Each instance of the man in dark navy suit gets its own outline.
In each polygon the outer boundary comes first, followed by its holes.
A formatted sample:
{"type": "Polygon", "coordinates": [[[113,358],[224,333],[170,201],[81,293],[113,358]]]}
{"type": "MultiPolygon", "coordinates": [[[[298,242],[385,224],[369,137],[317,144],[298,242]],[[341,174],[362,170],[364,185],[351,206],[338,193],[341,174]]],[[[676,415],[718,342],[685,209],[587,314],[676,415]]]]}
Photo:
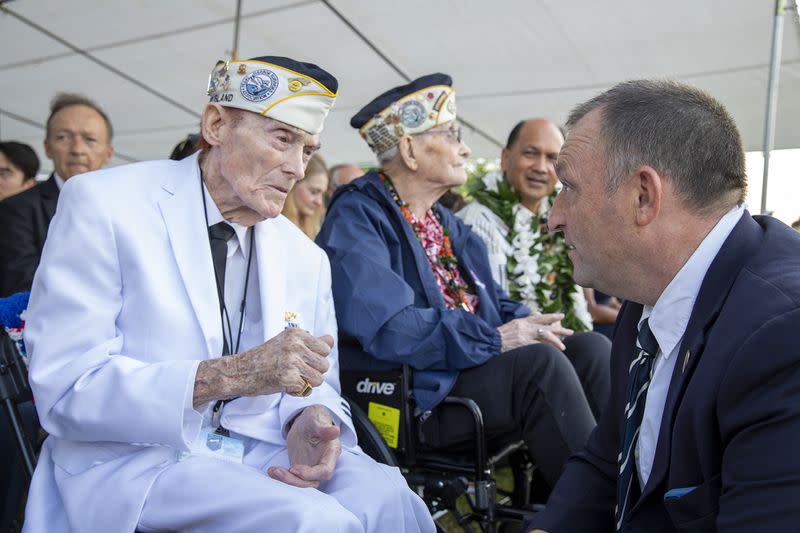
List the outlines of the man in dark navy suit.
{"type": "Polygon", "coordinates": [[[54,171],[47,181],[0,202],[0,281],[0,297],[31,289],[34,274],[38,266],[50,222],[55,213],[59,192],[64,182],[75,175],[99,169],[111,160],[113,149],[111,144],[112,128],[110,121],[101,108],[91,100],[81,95],[63,93],[57,95],[51,103],[44,146],[47,156],[53,161],[54,171]]]}
{"type": "Polygon", "coordinates": [[[672,82],[632,81],[621,84],[577,107],[568,119],[569,135],[558,159],[557,172],[563,186],[548,221],[552,229],[564,231],[577,282],[627,299],[618,319],[611,361],[612,398],[583,452],[570,460],[544,511],[529,522],[528,529],[553,533],[658,532],[790,532],[800,528],[800,235],[771,217],[752,217],[743,206],[746,189],[744,155],[738,130],[722,104],[698,89],[672,82]]]}

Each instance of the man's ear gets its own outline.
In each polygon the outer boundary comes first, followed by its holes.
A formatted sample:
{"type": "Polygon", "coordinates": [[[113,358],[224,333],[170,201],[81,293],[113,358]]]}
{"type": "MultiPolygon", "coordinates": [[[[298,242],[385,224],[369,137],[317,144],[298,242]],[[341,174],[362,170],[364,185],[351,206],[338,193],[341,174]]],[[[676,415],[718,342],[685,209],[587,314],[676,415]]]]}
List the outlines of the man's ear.
{"type": "Polygon", "coordinates": [[[112,160],[114,152],[113,145],[109,142],[107,145],[103,163],[100,166],[102,167],[109,163],[112,160]]]}
{"type": "Polygon", "coordinates": [[[510,156],[509,149],[504,147],[501,152],[500,164],[502,173],[506,173],[508,169],[509,159],[510,156]]]}
{"type": "Polygon", "coordinates": [[[662,205],[664,190],[664,185],[663,178],[654,168],[644,165],[639,167],[634,171],[633,184],[636,188],[635,195],[635,216],[637,225],[644,226],[649,224],[655,220],[660,212],[662,205]]]}
{"type": "Polygon", "coordinates": [[[415,172],[419,167],[419,163],[412,136],[406,135],[401,138],[398,146],[400,155],[406,167],[415,172]]]}
{"type": "Polygon", "coordinates": [[[221,144],[222,138],[222,130],[226,122],[226,113],[222,106],[216,103],[208,103],[204,109],[201,120],[201,134],[207,143],[211,146],[217,146],[221,144]]]}
{"type": "Polygon", "coordinates": [[[53,160],[53,158],[50,147],[49,142],[48,135],[49,137],[49,132],[48,132],[43,142],[45,153],[48,159],[53,160]]]}

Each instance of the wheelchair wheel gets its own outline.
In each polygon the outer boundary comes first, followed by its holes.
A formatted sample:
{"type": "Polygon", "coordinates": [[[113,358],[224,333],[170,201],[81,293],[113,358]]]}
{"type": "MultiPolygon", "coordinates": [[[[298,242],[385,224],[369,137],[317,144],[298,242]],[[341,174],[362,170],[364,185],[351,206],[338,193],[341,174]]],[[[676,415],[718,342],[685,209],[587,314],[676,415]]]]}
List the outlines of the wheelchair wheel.
{"type": "Polygon", "coordinates": [[[369,419],[363,409],[354,402],[345,397],[351,409],[351,416],[356,432],[359,445],[365,453],[377,461],[393,467],[398,467],[400,466],[394,453],[369,419]]]}

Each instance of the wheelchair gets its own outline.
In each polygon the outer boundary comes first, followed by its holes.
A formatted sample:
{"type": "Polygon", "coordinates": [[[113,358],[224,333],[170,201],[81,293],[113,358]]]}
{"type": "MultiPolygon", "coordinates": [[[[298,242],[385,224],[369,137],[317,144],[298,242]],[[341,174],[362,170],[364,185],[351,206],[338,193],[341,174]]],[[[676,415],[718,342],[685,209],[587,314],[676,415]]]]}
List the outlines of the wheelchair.
{"type": "Polygon", "coordinates": [[[3,485],[0,491],[4,496],[0,502],[0,531],[16,532],[21,530],[22,525],[20,519],[25,500],[25,493],[36,463],[36,458],[33,445],[35,433],[31,419],[35,416],[24,417],[18,409],[22,403],[31,411],[30,402],[32,398],[27,378],[27,369],[13,342],[3,327],[0,327],[0,400],[7,424],[4,428],[2,447],[6,462],[3,468],[4,476],[0,481],[3,485]]]}
{"type": "Polygon", "coordinates": [[[488,448],[481,409],[472,399],[448,395],[436,409],[464,409],[470,414],[473,422],[474,443],[470,450],[435,449],[425,444],[420,417],[416,415],[411,387],[413,370],[405,365],[397,370],[385,371],[340,370],[343,395],[350,405],[352,418],[361,448],[376,461],[400,468],[410,487],[422,497],[434,517],[438,531],[446,531],[439,519],[449,513],[461,527],[476,524],[485,533],[520,531],[521,522],[543,506],[531,502],[531,487],[535,469],[523,441],[511,442],[492,450],[488,448]],[[513,490],[498,489],[495,473],[500,466],[510,466],[513,477],[513,490]]]}

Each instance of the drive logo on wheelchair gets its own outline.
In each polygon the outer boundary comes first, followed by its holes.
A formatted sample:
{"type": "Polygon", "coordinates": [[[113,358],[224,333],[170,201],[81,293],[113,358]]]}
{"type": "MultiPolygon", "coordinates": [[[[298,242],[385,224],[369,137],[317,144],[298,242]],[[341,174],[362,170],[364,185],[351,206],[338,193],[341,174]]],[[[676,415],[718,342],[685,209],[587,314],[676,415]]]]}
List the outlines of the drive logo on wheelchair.
{"type": "Polygon", "coordinates": [[[381,394],[389,396],[393,395],[395,390],[395,383],[389,382],[371,382],[368,377],[366,377],[357,383],[356,388],[356,392],[363,394],[381,394]]]}
{"type": "Polygon", "coordinates": [[[402,392],[401,371],[364,371],[342,370],[340,374],[343,393],[361,408],[391,449],[404,449],[403,435],[400,429],[401,418],[404,407],[402,392]]]}

